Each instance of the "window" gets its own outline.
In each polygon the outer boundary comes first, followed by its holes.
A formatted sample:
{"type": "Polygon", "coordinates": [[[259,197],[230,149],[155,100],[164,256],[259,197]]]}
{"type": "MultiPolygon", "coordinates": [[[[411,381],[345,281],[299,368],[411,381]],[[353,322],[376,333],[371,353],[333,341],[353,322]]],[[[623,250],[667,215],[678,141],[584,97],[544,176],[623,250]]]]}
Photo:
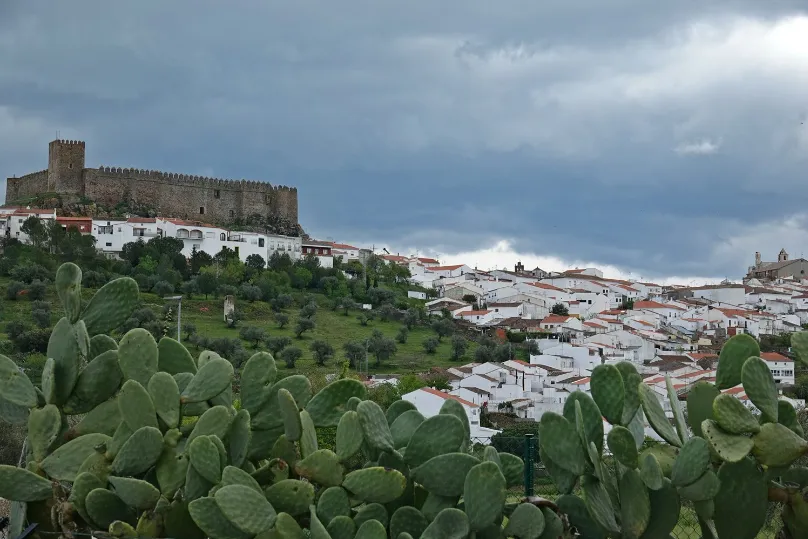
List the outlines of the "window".
{"type": "Polygon", "coordinates": [[[214,189],[214,198],[218,199],[219,197],[220,199],[220,190],[216,189],[215,191],[214,189]]]}
{"type": "Polygon", "coordinates": [[[194,245],[193,243],[193,248],[197,249],[198,251],[201,247],[201,244],[197,243],[195,243],[194,245]]]}
{"type": "Polygon", "coordinates": [[[204,207],[200,207],[199,210],[199,214],[202,215],[205,213],[205,209],[204,207]]]}
{"type": "Polygon", "coordinates": [[[226,236],[225,233],[221,233],[220,236],[220,241],[224,241],[226,240],[226,236]]]}
{"type": "Polygon", "coordinates": [[[111,247],[112,245],[112,243],[111,242],[107,242],[105,243],[106,247],[111,247]]]}
{"type": "Polygon", "coordinates": [[[71,163],[69,164],[68,165],[68,169],[72,169],[73,168],[73,164],[71,163]]]}
{"type": "Polygon", "coordinates": [[[215,235],[214,232],[209,231],[205,233],[205,237],[208,238],[214,238],[215,235]]]}
{"type": "Polygon", "coordinates": [[[258,242],[259,247],[264,247],[265,243],[265,242],[264,238],[260,238],[259,237],[258,242]]]}
{"type": "Polygon", "coordinates": [[[233,218],[234,216],[234,210],[231,209],[229,212],[230,218],[233,218]]]}

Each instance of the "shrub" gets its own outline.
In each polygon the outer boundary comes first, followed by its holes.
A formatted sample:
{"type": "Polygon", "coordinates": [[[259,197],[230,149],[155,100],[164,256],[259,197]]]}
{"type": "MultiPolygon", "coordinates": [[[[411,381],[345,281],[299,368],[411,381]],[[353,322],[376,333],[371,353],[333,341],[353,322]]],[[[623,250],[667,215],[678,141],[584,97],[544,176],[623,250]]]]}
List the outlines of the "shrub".
{"type": "Polygon", "coordinates": [[[27,325],[21,321],[17,320],[12,320],[7,323],[5,327],[5,331],[10,340],[14,341],[19,335],[28,329],[27,325]]]}
{"type": "Polygon", "coordinates": [[[225,322],[228,328],[235,328],[238,324],[243,318],[242,312],[239,309],[235,308],[232,312],[227,315],[225,322]]]}
{"type": "Polygon", "coordinates": [[[386,322],[394,318],[398,315],[398,311],[390,304],[385,304],[378,308],[378,314],[381,321],[386,322]]]}
{"type": "Polygon", "coordinates": [[[48,329],[31,329],[19,334],[14,341],[17,349],[21,352],[31,352],[46,353],[51,331],[48,329]]]}
{"type": "Polygon", "coordinates": [[[458,360],[464,355],[466,351],[468,346],[468,342],[463,336],[459,335],[453,335],[451,340],[452,358],[454,360],[458,360]]]}
{"type": "Polygon", "coordinates": [[[192,336],[192,335],[196,334],[197,330],[196,326],[192,323],[187,323],[182,324],[182,332],[186,335],[186,340],[190,341],[192,336]]]}
{"type": "Polygon", "coordinates": [[[152,290],[152,292],[160,296],[166,296],[174,293],[174,286],[170,282],[163,280],[156,282],[152,290]]]}
{"type": "Polygon", "coordinates": [[[439,341],[444,337],[451,335],[455,331],[455,326],[452,319],[443,319],[437,320],[432,323],[432,328],[435,332],[439,341]]]}
{"type": "Polygon", "coordinates": [[[285,328],[284,327],[288,324],[289,320],[289,316],[283,313],[277,312],[274,317],[279,329],[285,328]]]}
{"type": "Polygon", "coordinates": [[[427,354],[434,354],[437,350],[441,342],[435,337],[429,337],[423,341],[422,345],[424,349],[427,354]]]}
{"type": "Polygon", "coordinates": [[[104,274],[100,272],[91,270],[83,273],[82,282],[82,286],[86,288],[99,288],[105,284],[108,280],[104,274]]]}
{"type": "Polygon", "coordinates": [[[334,347],[329,343],[322,340],[316,340],[310,344],[310,348],[318,365],[323,366],[329,358],[333,357],[334,353],[334,347]]]}
{"type": "Polygon", "coordinates": [[[299,316],[302,318],[310,319],[316,314],[317,310],[317,304],[312,302],[306,304],[300,309],[299,316]]]}
{"type": "Polygon", "coordinates": [[[273,310],[280,311],[286,309],[292,305],[293,299],[291,295],[287,294],[280,294],[274,298],[271,303],[273,310]]]}
{"type": "Polygon", "coordinates": [[[291,339],[287,336],[273,336],[266,339],[267,347],[272,353],[276,355],[280,352],[285,348],[291,344],[291,339]]]}
{"type": "Polygon", "coordinates": [[[190,299],[192,299],[194,294],[199,293],[199,287],[198,282],[196,278],[193,278],[183,283],[181,289],[183,294],[190,299]]]}
{"type": "Polygon", "coordinates": [[[17,281],[13,281],[7,285],[6,290],[6,298],[13,301],[17,300],[20,294],[25,288],[24,283],[17,281]]]}
{"type": "Polygon", "coordinates": [[[303,334],[307,331],[313,330],[315,327],[315,322],[308,318],[299,318],[294,329],[295,336],[299,339],[301,339],[303,334]]]}
{"type": "Polygon", "coordinates": [[[360,325],[364,327],[368,325],[370,319],[368,315],[364,313],[361,313],[356,317],[360,324],[360,325]]]}
{"type": "Polygon", "coordinates": [[[42,300],[46,297],[47,289],[47,285],[43,282],[38,280],[34,280],[28,287],[28,298],[33,301],[37,301],[42,300]]]}
{"type": "Polygon", "coordinates": [[[235,296],[238,292],[238,290],[235,286],[227,284],[223,284],[218,287],[217,292],[220,296],[224,296],[231,295],[235,296]]]}
{"type": "Polygon", "coordinates": [[[38,327],[42,328],[46,328],[50,326],[50,312],[46,310],[38,309],[34,309],[31,314],[34,322],[38,327]]]}
{"type": "Polygon", "coordinates": [[[240,293],[242,298],[250,302],[254,302],[262,299],[263,293],[260,287],[251,284],[245,283],[241,285],[240,293]]]}
{"type": "Polygon", "coordinates": [[[287,347],[280,352],[280,357],[285,363],[287,368],[294,368],[296,363],[301,357],[303,352],[300,348],[294,347],[287,347]]]}
{"type": "Polygon", "coordinates": [[[260,327],[254,326],[243,326],[239,332],[240,338],[253,344],[253,348],[258,348],[269,336],[266,330],[260,327]]]}
{"type": "Polygon", "coordinates": [[[50,281],[54,278],[52,272],[43,266],[38,264],[26,263],[24,264],[19,264],[12,269],[9,273],[11,279],[28,284],[36,280],[43,281],[50,281]]]}
{"type": "Polygon", "coordinates": [[[398,343],[402,344],[406,344],[406,343],[408,339],[409,331],[407,327],[406,326],[402,326],[399,330],[395,338],[398,343]]]}

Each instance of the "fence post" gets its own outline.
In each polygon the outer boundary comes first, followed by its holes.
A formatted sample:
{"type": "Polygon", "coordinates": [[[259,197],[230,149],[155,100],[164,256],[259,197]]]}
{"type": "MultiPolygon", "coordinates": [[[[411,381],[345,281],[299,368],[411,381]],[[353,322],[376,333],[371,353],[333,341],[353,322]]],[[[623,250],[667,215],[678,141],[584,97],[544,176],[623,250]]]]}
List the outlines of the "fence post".
{"type": "Polygon", "coordinates": [[[525,495],[529,497],[534,495],[534,434],[530,433],[526,433],[525,436],[524,461],[524,485],[525,495]]]}

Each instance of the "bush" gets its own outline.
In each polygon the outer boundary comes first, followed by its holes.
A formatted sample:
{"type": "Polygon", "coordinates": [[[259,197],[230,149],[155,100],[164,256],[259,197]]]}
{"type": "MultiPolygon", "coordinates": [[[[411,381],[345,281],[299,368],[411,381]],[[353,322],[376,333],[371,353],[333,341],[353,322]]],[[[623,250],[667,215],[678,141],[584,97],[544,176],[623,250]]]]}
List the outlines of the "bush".
{"type": "Polygon", "coordinates": [[[439,341],[444,337],[451,335],[455,331],[455,326],[453,321],[449,319],[441,319],[433,322],[432,324],[432,328],[437,335],[439,341]]]}
{"type": "Polygon", "coordinates": [[[280,353],[280,357],[285,363],[287,368],[294,368],[297,360],[299,360],[303,353],[301,349],[296,347],[287,347],[280,353]]]}
{"type": "Polygon", "coordinates": [[[90,270],[83,273],[82,278],[82,283],[83,287],[88,288],[99,288],[105,284],[108,280],[104,274],[97,271],[90,270]]]}
{"type": "Polygon", "coordinates": [[[406,344],[406,343],[408,339],[409,331],[407,327],[406,326],[402,326],[399,330],[395,338],[398,343],[402,344],[406,344]]]}
{"type": "Polygon", "coordinates": [[[263,293],[260,287],[251,284],[245,283],[241,287],[241,297],[246,300],[250,302],[254,302],[262,299],[263,293]]]}
{"type": "Polygon", "coordinates": [[[12,320],[7,323],[5,327],[5,331],[10,340],[14,341],[21,334],[28,329],[27,325],[21,321],[17,320],[12,320]]]}
{"type": "Polygon", "coordinates": [[[361,313],[356,317],[360,324],[360,325],[364,327],[368,325],[370,318],[365,313],[361,313]]]}
{"type": "Polygon", "coordinates": [[[240,339],[236,338],[231,338],[223,337],[209,340],[206,344],[205,348],[215,352],[224,358],[229,360],[236,367],[240,367],[243,362],[251,356],[244,347],[240,339]]]}
{"type": "Polygon", "coordinates": [[[466,351],[468,346],[468,342],[463,336],[459,335],[453,335],[451,340],[452,358],[454,360],[458,360],[464,355],[466,351]]]}
{"type": "Polygon", "coordinates": [[[422,345],[424,349],[427,354],[434,354],[437,350],[441,342],[435,337],[430,337],[423,341],[422,345]]]}
{"type": "Polygon", "coordinates": [[[238,324],[243,318],[242,312],[238,309],[234,309],[230,314],[228,314],[225,321],[228,328],[235,328],[238,324]]]}
{"type": "Polygon", "coordinates": [[[50,281],[54,278],[52,272],[43,266],[36,264],[27,263],[23,264],[18,264],[8,273],[12,280],[20,281],[27,284],[36,280],[43,281],[50,281]]]}
{"type": "Polygon", "coordinates": [[[13,281],[7,285],[6,292],[6,299],[13,301],[17,300],[20,294],[25,288],[24,282],[17,281],[13,281]]]}
{"type": "Polygon", "coordinates": [[[240,338],[253,344],[253,348],[258,348],[269,336],[266,330],[260,327],[254,326],[243,326],[239,332],[240,338]]]}
{"type": "Polygon", "coordinates": [[[50,325],[50,312],[46,310],[38,309],[34,309],[31,314],[34,322],[39,328],[48,328],[50,325]]]}
{"type": "Polygon", "coordinates": [[[280,294],[273,299],[271,303],[273,310],[280,311],[286,309],[292,305],[293,299],[291,295],[287,294],[280,294]]]}
{"type": "Polygon", "coordinates": [[[181,287],[182,293],[189,298],[193,298],[193,294],[199,293],[199,287],[198,282],[196,278],[192,278],[192,279],[183,283],[181,287]]]}
{"type": "Polygon", "coordinates": [[[33,301],[37,301],[42,300],[46,297],[47,291],[47,285],[43,281],[35,280],[29,285],[28,290],[28,298],[33,301]]]}
{"type": "Polygon", "coordinates": [[[310,348],[318,365],[323,366],[329,358],[333,357],[334,353],[334,347],[329,343],[322,340],[316,340],[310,344],[310,348]]]}
{"type": "Polygon", "coordinates": [[[386,322],[392,319],[397,317],[398,312],[392,305],[388,304],[383,304],[378,310],[378,314],[381,321],[386,322]]]}
{"type": "Polygon", "coordinates": [[[283,313],[279,313],[281,312],[275,314],[275,320],[278,326],[278,328],[282,329],[283,328],[288,324],[289,320],[289,316],[283,313]]]}
{"type": "Polygon", "coordinates": [[[310,319],[316,314],[317,310],[317,304],[312,302],[306,304],[300,309],[299,316],[302,318],[310,319]]]}
{"type": "Polygon", "coordinates": [[[31,352],[46,353],[51,331],[48,329],[32,329],[22,332],[14,341],[15,345],[20,352],[26,353],[31,352]]]}
{"type": "Polygon", "coordinates": [[[174,293],[174,286],[170,282],[162,280],[157,282],[153,287],[152,292],[160,296],[166,296],[174,293]]]}
{"type": "Polygon", "coordinates": [[[294,329],[295,336],[299,339],[302,338],[303,333],[307,331],[313,330],[315,327],[315,322],[308,318],[299,318],[294,329]]]}
{"type": "Polygon", "coordinates": [[[238,290],[235,286],[227,284],[223,284],[219,286],[217,291],[219,295],[224,296],[231,295],[235,296],[238,292],[238,290]]]}
{"type": "Polygon", "coordinates": [[[291,344],[291,339],[287,336],[276,336],[274,337],[269,337],[266,342],[267,343],[267,347],[274,355],[278,355],[282,350],[291,344]]]}

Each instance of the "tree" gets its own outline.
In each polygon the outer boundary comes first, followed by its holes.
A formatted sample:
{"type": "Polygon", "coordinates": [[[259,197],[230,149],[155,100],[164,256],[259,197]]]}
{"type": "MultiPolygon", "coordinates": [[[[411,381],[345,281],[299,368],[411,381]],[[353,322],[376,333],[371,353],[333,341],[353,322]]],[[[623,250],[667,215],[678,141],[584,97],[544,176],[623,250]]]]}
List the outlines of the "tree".
{"type": "Polygon", "coordinates": [[[282,329],[288,324],[289,320],[289,316],[283,313],[276,313],[274,317],[279,329],[282,329]]]}
{"type": "Polygon", "coordinates": [[[311,302],[305,305],[300,309],[299,316],[302,318],[310,319],[316,314],[317,310],[317,303],[311,302]]]}
{"type": "Polygon", "coordinates": [[[398,311],[391,305],[389,303],[381,305],[378,310],[379,317],[383,322],[387,322],[398,314],[398,311]]]}
{"type": "Polygon", "coordinates": [[[541,351],[538,342],[532,339],[525,341],[525,345],[528,356],[537,355],[541,354],[541,351]]]}
{"type": "Polygon", "coordinates": [[[569,311],[567,306],[561,303],[557,303],[552,306],[551,312],[552,314],[562,316],[569,316],[569,311]]]}
{"type": "Polygon", "coordinates": [[[233,261],[239,261],[239,255],[235,250],[230,248],[224,245],[221,250],[213,257],[213,262],[220,265],[224,266],[233,261]]]}
{"type": "Polygon", "coordinates": [[[358,368],[366,357],[367,351],[365,344],[361,342],[357,342],[346,342],[343,346],[344,353],[349,362],[351,368],[358,368]]]}
{"type": "Polygon", "coordinates": [[[451,341],[452,359],[456,361],[460,359],[465,353],[468,347],[468,342],[463,336],[459,335],[453,335],[451,341]]]}
{"type": "Polygon", "coordinates": [[[258,286],[247,283],[243,283],[240,289],[240,293],[242,297],[252,303],[262,298],[263,294],[262,290],[258,286]]]}
{"type": "Polygon", "coordinates": [[[366,313],[361,313],[356,317],[360,324],[360,325],[364,327],[368,325],[370,319],[369,318],[366,313]]]}
{"type": "Polygon", "coordinates": [[[258,348],[269,336],[266,330],[263,328],[255,326],[245,326],[240,329],[239,334],[240,338],[249,342],[252,343],[254,349],[258,348]]]}
{"type": "Polygon", "coordinates": [[[29,300],[34,301],[42,300],[46,297],[47,289],[47,285],[39,280],[34,280],[28,287],[28,296],[29,300]]]}
{"type": "Polygon", "coordinates": [[[30,216],[25,220],[21,226],[20,231],[27,235],[32,245],[40,249],[44,245],[48,238],[48,230],[41,219],[35,216],[30,216]]]}
{"type": "Polygon", "coordinates": [[[406,343],[408,339],[409,331],[407,327],[406,326],[402,326],[399,330],[395,338],[398,343],[402,344],[406,344],[406,343]]]}
{"type": "Polygon", "coordinates": [[[203,267],[210,266],[213,262],[213,257],[205,251],[198,250],[193,246],[191,256],[189,257],[190,269],[191,274],[198,274],[203,267]]]}
{"type": "Polygon", "coordinates": [[[13,281],[7,285],[6,290],[6,295],[7,299],[12,301],[17,300],[20,293],[24,290],[25,286],[22,282],[17,281],[13,281]]]}
{"type": "Polygon", "coordinates": [[[620,309],[623,310],[632,310],[634,306],[634,300],[629,298],[625,298],[621,304],[620,309]]]}
{"type": "Polygon", "coordinates": [[[299,318],[294,329],[295,336],[299,339],[301,339],[304,332],[312,330],[315,328],[315,323],[312,319],[304,318],[299,318]]]}
{"type": "Polygon", "coordinates": [[[350,310],[359,308],[357,302],[352,299],[353,298],[345,297],[340,300],[340,306],[343,310],[343,315],[348,316],[350,310]]]}
{"type": "Polygon", "coordinates": [[[442,319],[433,321],[432,326],[433,331],[437,334],[438,340],[441,341],[443,337],[451,335],[454,331],[455,327],[453,322],[449,319],[442,319]]]}
{"type": "Polygon", "coordinates": [[[388,360],[391,357],[397,352],[397,346],[394,340],[384,336],[376,330],[368,343],[368,351],[374,355],[376,359],[376,365],[380,366],[382,361],[388,360]]]}
{"type": "Polygon", "coordinates": [[[493,349],[487,346],[478,345],[474,352],[474,361],[477,363],[485,363],[489,362],[493,360],[493,349]]]}
{"type": "Polygon", "coordinates": [[[299,289],[304,289],[308,287],[311,282],[313,277],[311,272],[307,268],[301,267],[296,267],[291,275],[292,281],[292,286],[299,289]]]}
{"type": "Polygon", "coordinates": [[[407,310],[407,311],[403,319],[403,321],[407,328],[411,330],[418,322],[420,318],[420,311],[416,308],[411,308],[407,310]]]}
{"type": "Polygon", "coordinates": [[[434,354],[437,350],[440,344],[439,338],[434,337],[429,337],[423,341],[422,345],[424,349],[427,354],[434,354]]]}
{"type": "Polygon", "coordinates": [[[323,366],[328,359],[334,356],[334,347],[329,343],[322,340],[316,340],[310,344],[310,348],[318,365],[323,366]]]}
{"type": "Polygon", "coordinates": [[[424,387],[427,385],[421,378],[414,374],[405,374],[399,378],[397,386],[400,394],[405,395],[424,387]]]}
{"type": "Polygon", "coordinates": [[[287,336],[270,336],[266,341],[266,345],[269,350],[275,355],[279,354],[282,350],[291,344],[291,339],[287,336]]]}
{"type": "Polygon", "coordinates": [[[197,330],[196,326],[192,323],[185,322],[187,323],[182,324],[182,331],[186,336],[186,341],[190,341],[192,335],[196,334],[197,330]]]}
{"type": "Polygon", "coordinates": [[[272,300],[272,308],[276,311],[280,311],[285,309],[292,305],[293,299],[290,294],[280,294],[272,300]]]}
{"type": "Polygon", "coordinates": [[[287,347],[280,352],[280,357],[285,363],[287,368],[291,369],[295,367],[296,361],[300,359],[303,353],[301,349],[297,347],[287,347]]]}
{"type": "Polygon", "coordinates": [[[160,296],[166,296],[171,294],[174,292],[174,288],[172,284],[166,281],[158,281],[151,291],[160,296]]]}
{"type": "Polygon", "coordinates": [[[46,328],[50,326],[50,314],[49,310],[39,309],[33,309],[31,313],[32,318],[35,324],[40,328],[46,328]]]}
{"type": "Polygon", "coordinates": [[[238,324],[243,318],[242,312],[238,309],[233,308],[235,309],[226,316],[225,321],[228,328],[235,328],[238,324]]]}
{"type": "Polygon", "coordinates": [[[193,294],[199,292],[198,282],[196,277],[195,277],[187,281],[182,284],[181,289],[183,294],[190,299],[193,299],[193,294]]]}
{"type": "Polygon", "coordinates": [[[246,258],[245,262],[245,266],[254,273],[257,273],[261,271],[266,268],[266,263],[263,257],[258,254],[251,254],[246,258]]]}
{"type": "Polygon", "coordinates": [[[196,279],[199,292],[203,294],[207,300],[209,294],[213,294],[218,288],[218,280],[214,272],[202,271],[196,279]]]}
{"type": "Polygon", "coordinates": [[[342,270],[353,278],[363,274],[364,270],[364,266],[357,260],[351,260],[346,264],[344,266],[342,270]]]}

